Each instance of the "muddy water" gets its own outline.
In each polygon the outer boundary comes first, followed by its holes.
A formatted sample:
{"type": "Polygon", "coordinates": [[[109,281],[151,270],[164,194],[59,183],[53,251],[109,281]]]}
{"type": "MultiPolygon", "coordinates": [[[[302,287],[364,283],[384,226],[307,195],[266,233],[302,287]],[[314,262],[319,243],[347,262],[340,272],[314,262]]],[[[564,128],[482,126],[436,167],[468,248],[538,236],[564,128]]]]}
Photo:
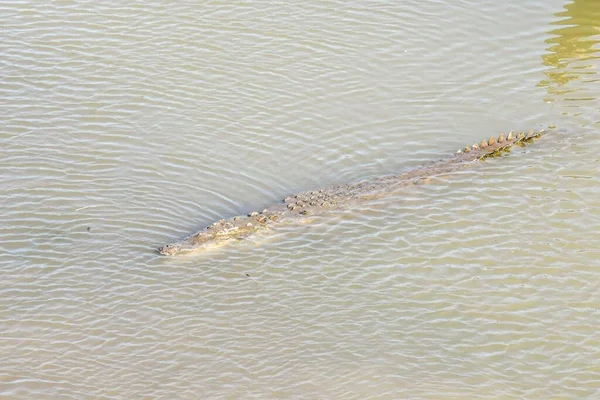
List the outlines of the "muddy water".
{"type": "Polygon", "coordinates": [[[134,399],[328,398],[332,399],[465,398],[597,398],[600,394],[600,290],[600,183],[598,85],[600,8],[591,0],[531,2],[462,1],[344,2],[201,2],[168,6],[163,2],[73,1],[44,3],[8,1],[0,4],[0,102],[0,397],[10,399],[134,399]],[[212,252],[171,259],[159,256],[154,248],[184,236],[218,219],[263,208],[294,192],[406,170],[446,156],[462,146],[504,131],[550,126],[558,127],[536,144],[381,199],[212,252]]]}

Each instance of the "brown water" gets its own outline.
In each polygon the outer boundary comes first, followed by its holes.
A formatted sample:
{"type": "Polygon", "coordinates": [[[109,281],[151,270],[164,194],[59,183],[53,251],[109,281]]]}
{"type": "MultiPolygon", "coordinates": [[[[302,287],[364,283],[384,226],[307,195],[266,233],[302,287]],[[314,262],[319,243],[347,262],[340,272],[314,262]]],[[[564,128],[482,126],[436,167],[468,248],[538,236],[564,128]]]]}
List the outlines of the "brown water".
{"type": "Polygon", "coordinates": [[[344,2],[201,2],[168,6],[166,2],[72,1],[42,2],[7,1],[0,4],[0,222],[0,397],[8,399],[156,399],[320,398],[329,399],[600,398],[600,177],[599,98],[600,3],[590,0],[531,2],[464,1],[344,2]],[[502,131],[543,127],[554,123],[558,128],[534,145],[376,201],[210,253],[174,258],[160,257],[154,248],[192,233],[217,219],[260,209],[292,193],[410,169],[502,131]]]}

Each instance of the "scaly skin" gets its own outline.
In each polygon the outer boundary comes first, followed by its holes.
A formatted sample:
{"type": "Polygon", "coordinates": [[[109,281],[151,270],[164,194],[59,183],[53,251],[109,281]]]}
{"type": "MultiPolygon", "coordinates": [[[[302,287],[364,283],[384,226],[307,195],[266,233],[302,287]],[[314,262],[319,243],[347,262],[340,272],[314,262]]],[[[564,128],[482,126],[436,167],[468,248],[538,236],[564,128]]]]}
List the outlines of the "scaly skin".
{"type": "Polygon", "coordinates": [[[159,254],[172,255],[216,246],[234,240],[242,239],[256,232],[265,230],[269,227],[284,220],[296,219],[305,215],[314,215],[324,211],[348,206],[360,201],[380,197],[401,187],[425,182],[428,178],[457,170],[470,162],[496,156],[516,145],[523,145],[542,135],[544,130],[536,132],[530,130],[528,134],[520,133],[516,135],[512,132],[508,135],[501,134],[498,138],[494,137],[460,150],[453,157],[432,163],[411,171],[397,175],[385,176],[348,185],[337,185],[324,189],[304,192],[284,199],[282,203],[270,207],[260,212],[254,212],[245,216],[237,216],[226,220],[222,219],[210,225],[203,230],[178,241],[159,248],[159,254]]]}

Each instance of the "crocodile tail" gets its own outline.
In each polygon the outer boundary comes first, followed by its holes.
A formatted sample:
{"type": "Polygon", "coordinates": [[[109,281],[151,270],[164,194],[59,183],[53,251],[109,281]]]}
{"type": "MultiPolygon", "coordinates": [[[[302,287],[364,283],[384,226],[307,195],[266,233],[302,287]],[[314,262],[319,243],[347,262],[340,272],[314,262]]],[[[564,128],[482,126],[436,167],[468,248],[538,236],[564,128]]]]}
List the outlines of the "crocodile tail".
{"type": "Polygon", "coordinates": [[[505,150],[516,144],[520,145],[531,142],[534,139],[539,137],[546,132],[544,129],[537,131],[532,130],[527,133],[523,132],[516,133],[512,130],[506,136],[503,132],[497,137],[493,136],[486,140],[483,140],[470,146],[468,145],[461,149],[457,150],[457,154],[463,155],[463,157],[467,157],[466,153],[475,152],[466,159],[483,158],[499,154],[500,150],[505,150]]]}

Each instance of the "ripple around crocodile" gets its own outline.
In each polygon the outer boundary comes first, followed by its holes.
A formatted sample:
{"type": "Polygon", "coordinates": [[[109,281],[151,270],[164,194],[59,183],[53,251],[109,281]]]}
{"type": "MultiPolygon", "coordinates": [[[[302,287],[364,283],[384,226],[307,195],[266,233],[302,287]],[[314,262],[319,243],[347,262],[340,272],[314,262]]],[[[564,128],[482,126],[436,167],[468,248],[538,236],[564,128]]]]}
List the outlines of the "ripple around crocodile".
{"type": "Polygon", "coordinates": [[[181,240],[158,248],[159,254],[170,255],[207,248],[226,243],[228,241],[242,239],[256,232],[265,230],[274,224],[306,215],[313,215],[327,210],[350,206],[358,201],[380,197],[394,190],[405,186],[423,183],[434,176],[458,170],[471,162],[500,155],[514,146],[531,142],[543,134],[544,130],[535,132],[531,130],[527,134],[522,132],[515,135],[512,131],[507,135],[502,134],[458,150],[454,156],[440,161],[433,162],[411,171],[397,175],[384,176],[347,185],[336,185],[323,189],[308,191],[286,198],[279,204],[267,208],[260,212],[253,212],[248,215],[219,220],[204,229],[181,240]]]}

